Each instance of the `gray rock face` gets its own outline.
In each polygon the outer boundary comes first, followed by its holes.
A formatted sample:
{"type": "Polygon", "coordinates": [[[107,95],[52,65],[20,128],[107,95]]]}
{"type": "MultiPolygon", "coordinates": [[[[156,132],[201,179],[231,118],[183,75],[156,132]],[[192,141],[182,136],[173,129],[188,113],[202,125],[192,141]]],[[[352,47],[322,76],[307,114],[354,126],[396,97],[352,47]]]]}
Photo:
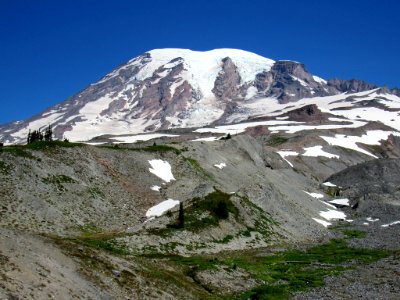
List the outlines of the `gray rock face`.
{"type": "Polygon", "coordinates": [[[360,92],[377,88],[379,87],[361,80],[351,79],[352,80],[331,79],[332,80],[328,80],[328,86],[331,87],[340,92],[346,92],[353,93],[360,92]]]}
{"type": "Polygon", "coordinates": [[[264,92],[264,95],[268,97],[275,97],[282,103],[293,101],[308,97],[329,95],[329,93],[323,90],[323,87],[313,79],[312,75],[305,69],[304,65],[296,62],[288,61],[277,61],[270,71],[271,75],[265,78],[271,83],[264,92]]]}
{"type": "Polygon", "coordinates": [[[396,192],[400,184],[400,160],[396,157],[391,159],[378,159],[359,164],[348,168],[330,177],[325,181],[333,182],[345,189],[351,189],[361,194],[368,193],[383,193],[390,194],[396,192]]]}
{"type": "Polygon", "coordinates": [[[222,99],[234,99],[239,97],[240,93],[240,86],[242,82],[240,75],[238,72],[237,68],[229,57],[227,57],[222,60],[222,69],[215,81],[213,90],[212,91],[216,96],[217,98],[222,99]]]}

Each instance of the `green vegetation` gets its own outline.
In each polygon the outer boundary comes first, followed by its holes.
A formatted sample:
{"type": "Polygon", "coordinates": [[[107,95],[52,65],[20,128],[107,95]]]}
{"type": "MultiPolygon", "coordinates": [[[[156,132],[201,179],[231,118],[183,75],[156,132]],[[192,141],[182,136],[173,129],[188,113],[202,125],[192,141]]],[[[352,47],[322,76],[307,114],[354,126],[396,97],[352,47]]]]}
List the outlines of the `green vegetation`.
{"type": "Polygon", "coordinates": [[[97,198],[99,197],[104,198],[105,196],[103,192],[97,187],[89,187],[89,191],[93,198],[97,198]]]}
{"type": "Polygon", "coordinates": [[[362,238],[366,237],[367,233],[365,231],[355,230],[343,230],[343,234],[348,238],[362,238]]]}
{"type": "Polygon", "coordinates": [[[184,266],[187,274],[208,269],[213,269],[219,266],[232,270],[238,267],[250,273],[252,277],[266,283],[236,296],[226,296],[227,299],[268,299],[287,299],[292,292],[304,290],[324,285],[324,277],[330,275],[338,275],[341,271],[349,269],[360,263],[367,264],[388,256],[390,252],[383,250],[377,250],[361,249],[349,247],[344,240],[333,240],[326,244],[316,246],[303,251],[299,250],[290,250],[278,253],[273,255],[261,256],[254,253],[245,253],[247,252],[234,253],[230,256],[225,255],[224,258],[196,257],[187,257],[173,256],[169,257],[170,261],[179,265],[184,266]]]}
{"type": "Polygon", "coordinates": [[[87,246],[92,247],[116,254],[122,255],[129,254],[129,252],[127,248],[124,244],[112,239],[98,239],[87,238],[79,240],[81,243],[87,246]]]}
{"type": "Polygon", "coordinates": [[[133,148],[129,148],[116,144],[111,147],[109,146],[100,146],[100,148],[104,148],[117,150],[124,151],[137,151],[156,152],[172,152],[176,154],[177,155],[181,154],[182,151],[174,147],[167,145],[158,145],[154,144],[150,146],[133,148]]]}
{"type": "Polygon", "coordinates": [[[220,240],[216,240],[213,242],[217,243],[224,244],[228,243],[235,238],[234,237],[233,235],[228,235],[224,237],[224,238],[220,240]]]}
{"type": "Polygon", "coordinates": [[[42,150],[54,148],[59,147],[66,148],[79,147],[84,145],[85,144],[77,143],[72,143],[72,142],[53,140],[55,141],[35,141],[23,147],[25,147],[29,149],[36,150],[42,150]]]}
{"type": "Polygon", "coordinates": [[[153,146],[149,146],[142,148],[139,149],[139,150],[151,152],[172,152],[178,155],[181,154],[181,150],[178,149],[174,147],[166,145],[151,145],[153,146]]]}
{"type": "Polygon", "coordinates": [[[213,180],[213,179],[212,175],[211,175],[201,167],[200,163],[196,160],[192,158],[186,157],[184,157],[184,160],[188,162],[192,167],[192,168],[196,170],[196,172],[200,174],[209,179],[213,180]]]}
{"type": "Polygon", "coordinates": [[[232,195],[230,195],[218,190],[217,190],[202,198],[194,198],[192,201],[192,205],[185,209],[185,229],[193,231],[198,231],[205,228],[209,226],[217,226],[222,219],[227,219],[231,213],[236,219],[238,217],[239,211],[230,199],[232,195]]]}
{"type": "Polygon", "coordinates": [[[338,187],[327,187],[325,191],[325,193],[331,196],[331,197],[335,197],[340,196],[340,188],[338,187]]]}
{"type": "Polygon", "coordinates": [[[13,155],[18,157],[22,157],[30,159],[36,159],[31,153],[24,150],[26,147],[27,146],[16,145],[14,146],[9,146],[3,147],[3,152],[12,154],[13,155]]]}
{"type": "Polygon", "coordinates": [[[267,145],[270,146],[277,146],[282,144],[288,141],[289,139],[285,137],[276,135],[272,135],[267,142],[267,145]]]}
{"type": "Polygon", "coordinates": [[[64,175],[50,175],[47,177],[42,179],[42,182],[48,184],[53,184],[57,186],[58,190],[62,191],[66,189],[65,188],[63,185],[63,183],[76,183],[76,181],[72,178],[68,176],[64,175]]]}

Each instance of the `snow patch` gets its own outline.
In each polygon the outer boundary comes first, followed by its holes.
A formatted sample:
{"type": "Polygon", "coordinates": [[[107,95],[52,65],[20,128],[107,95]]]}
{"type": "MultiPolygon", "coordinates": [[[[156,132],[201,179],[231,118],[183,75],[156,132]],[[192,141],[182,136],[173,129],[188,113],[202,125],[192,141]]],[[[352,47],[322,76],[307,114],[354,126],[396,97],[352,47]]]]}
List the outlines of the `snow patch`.
{"type": "Polygon", "coordinates": [[[293,167],[293,164],[285,158],[288,156],[297,156],[300,154],[294,151],[286,150],[283,151],[279,151],[277,152],[282,158],[283,159],[292,167],[293,167]]]}
{"type": "Polygon", "coordinates": [[[268,121],[252,122],[245,123],[241,123],[229,125],[217,126],[213,128],[200,128],[195,130],[194,132],[205,133],[205,132],[229,134],[233,135],[245,132],[246,129],[249,128],[259,126],[269,126],[281,124],[303,124],[303,122],[290,121],[278,120],[272,120],[268,121]]]}
{"type": "Polygon", "coordinates": [[[388,136],[391,134],[395,135],[400,136],[400,133],[395,132],[391,131],[375,130],[370,130],[372,131],[367,131],[365,135],[359,136],[352,136],[340,134],[336,134],[334,137],[322,136],[320,137],[330,144],[334,146],[338,146],[360,152],[372,157],[379,158],[371,153],[359,147],[356,143],[360,143],[370,145],[380,145],[380,140],[387,140],[388,136]]]}
{"type": "Polygon", "coordinates": [[[149,168],[149,171],[166,182],[170,182],[171,180],[175,180],[171,170],[171,165],[167,162],[162,160],[156,159],[154,160],[149,160],[149,162],[151,166],[151,168],[149,168]]]}
{"type": "Polygon", "coordinates": [[[177,205],[179,205],[180,201],[178,200],[168,199],[154,206],[147,210],[146,215],[146,217],[150,218],[153,217],[158,217],[162,215],[164,213],[173,208],[177,205]]]}
{"type": "Polygon", "coordinates": [[[202,141],[211,142],[219,140],[219,137],[214,137],[214,136],[212,137],[198,138],[199,139],[191,140],[196,142],[198,141],[202,141]]]}
{"type": "Polygon", "coordinates": [[[320,216],[327,220],[344,219],[346,219],[346,214],[340,211],[328,209],[327,211],[320,211],[320,216]]]}
{"type": "Polygon", "coordinates": [[[334,204],[346,206],[350,206],[349,201],[349,199],[345,198],[341,199],[336,199],[329,201],[329,203],[334,204]]]}
{"type": "Polygon", "coordinates": [[[371,217],[369,217],[365,219],[369,222],[376,222],[380,220],[379,218],[374,219],[371,217]]]}
{"type": "Polygon", "coordinates": [[[306,191],[302,191],[304,192],[310,196],[317,199],[320,199],[324,197],[322,194],[316,193],[311,193],[306,191]]]}
{"type": "Polygon", "coordinates": [[[154,185],[150,187],[151,190],[159,192],[157,191],[160,191],[161,187],[156,185],[154,185]]]}
{"type": "Polygon", "coordinates": [[[217,164],[214,164],[215,167],[220,169],[224,169],[222,168],[226,167],[226,163],[221,163],[217,164]]]}
{"type": "Polygon", "coordinates": [[[153,134],[146,134],[130,136],[114,137],[112,139],[117,141],[118,142],[113,142],[114,144],[121,143],[135,143],[138,141],[147,141],[155,138],[166,137],[176,137],[180,135],[168,134],[161,134],[155,133],[153,134]]]}
{"type": "Polygon", "coordinates": [[[384,228],[399,224],[400,224],[400,221],[396,221],[392,222],[388,224],[381,225],[381,227],[385,227],[384,228]]]}
{"type": "Polygon", "coordinates": [[[320,202],[336,210],[337,208],[333,205],[327,202],[321,201],[320,199],[320,202]]]}
{"type": "Polygon", "coordinates": [[[316,157],[320,156],[330,158],[339,158],[339,156],[334,154],[329,153],[322,150],[323,146],[312,146],[314,147],[310,147],[304,148],[305,151],[306,152],[301,155],[303,156],[316,157]]]}
{"type": "Polygon", "coordinates": [[[323,185],[325,186],[332,187],[336,187],[338,186],[330,182],[324,182],[323,185]]]}
{"type": "Polygon", "coordinates": [[[324,220],[323,220],[316,218],[311,218],[318,223],[322,224],[324,227],[329,227],[327,226],[333,225],[331,223],[324,220]]]}
{"type": "Polygon", "coordinates": [[[248,88],[247,91],[246,95],[245,100],[248,100],[252,98],[257,95],[258,89],[254,86],[252,86],[248,88]]]}
{"type": "Polygon", "coordinates": [[[327,81],[319,77],[314,75],[315,76],[312,76],[314,80],[315,81],[321,84],[327,84],[327,81]]]}

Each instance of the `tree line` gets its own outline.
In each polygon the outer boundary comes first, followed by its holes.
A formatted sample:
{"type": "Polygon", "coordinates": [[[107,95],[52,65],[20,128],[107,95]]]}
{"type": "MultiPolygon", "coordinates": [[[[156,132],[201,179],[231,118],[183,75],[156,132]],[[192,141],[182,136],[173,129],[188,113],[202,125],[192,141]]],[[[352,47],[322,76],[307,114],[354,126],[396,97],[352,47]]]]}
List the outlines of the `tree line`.
{"type": "Polygon", "coordinates": [[[41,141],[52,141],[53,139],[53,133],[51,125],[49,125],[45,130],[43,133],[40,129],[32,131],[32,133],[30,129],[29,131],[27,139],[27,144],[30,144],[34,142],[41,141]]]}

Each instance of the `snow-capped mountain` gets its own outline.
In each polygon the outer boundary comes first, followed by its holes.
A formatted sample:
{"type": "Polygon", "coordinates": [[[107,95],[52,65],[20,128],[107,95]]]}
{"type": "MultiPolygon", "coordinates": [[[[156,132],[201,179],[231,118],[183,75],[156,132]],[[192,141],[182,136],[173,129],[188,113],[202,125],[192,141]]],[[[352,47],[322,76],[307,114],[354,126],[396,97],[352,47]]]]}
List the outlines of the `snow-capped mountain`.
{"type": "Polygon", "coordinates": [[[303,98],[306,106],[308,99],[318,99],[329,96],[338,95],[337,101],[347,101],[348,94],[366,91],[375,89],[375,106],[384,106],[381,101],[388,103],[400,101],[399,97],[392,95],[397,91],[388,91],[358,80],[345,81],[336,79],[327,81],[309,73],[301,63],[290,61],[274,61],[246,51],[231,49],[219,49],[203,52],[180,49],[157,49],[145,53],[129,61],[74,96],[25,121],[8,124],[0,127],[0,139],[6,143],[24,143],[29,130],[33,130],[43,128],[51,124],[57,138],[65,137],[73,141],[87,141],[97,136],[109,134],[117,135],[126,134],[135,134],[173,128],[188,127],[200,127],[212,124],[228,124],[268,115],[279,110],[279,105],[286,108],[288,103],[296,102],[303,98]]]}

